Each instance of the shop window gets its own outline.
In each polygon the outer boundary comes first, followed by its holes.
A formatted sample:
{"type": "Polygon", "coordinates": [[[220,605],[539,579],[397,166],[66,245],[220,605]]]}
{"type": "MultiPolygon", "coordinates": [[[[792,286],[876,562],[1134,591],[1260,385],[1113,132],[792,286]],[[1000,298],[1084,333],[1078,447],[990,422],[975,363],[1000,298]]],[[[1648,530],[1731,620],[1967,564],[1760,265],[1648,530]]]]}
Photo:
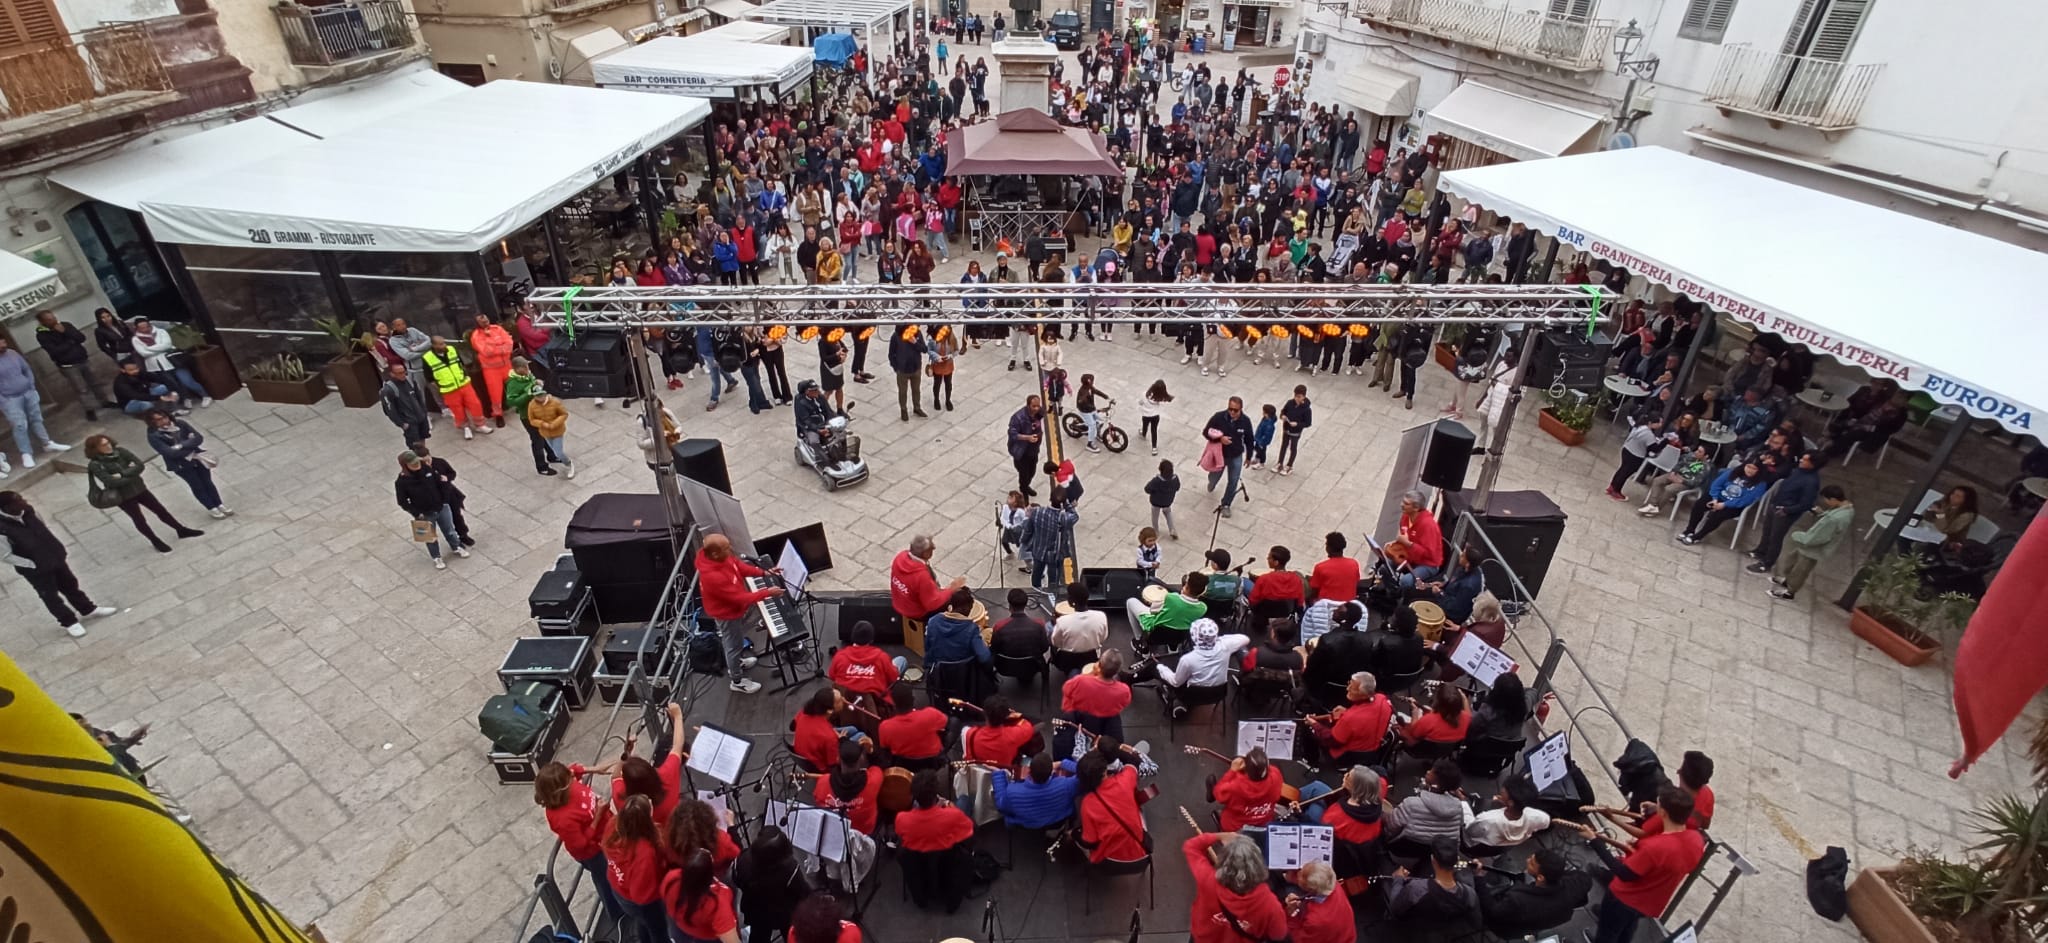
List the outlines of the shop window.
{"type": "Polygon", "coordinates": [[[124,316],[181,321],[189,318],[170,281],[155,246],[133,212],[104,203],[87,202],[65,212],[66,223],[98,285],[114,309],[124,316]]]}
{"type": "Polygon", "coordinates": [[[466,333],[478,308],[466,253],[437,253],[333,252],[344,290],[358,317],[372,321],[401,317],[424,332],[455,339],[466,333]]]}
{"type": "Polygon", "coordinates": [[[198,296],[203,301],[216,328],[224,332],[293,332],[319,336],[318,319],[336,317],[335,303],[320,273],[314,253],[304,250],[185,245],[180,248],[198,296]]]}
{"type": "Polygon", "coordinates": [[[1712,43],[1722,42],[1735,5],[1735,0],[1689,0],[1678,31],[1679,38],[1712,43]]]}

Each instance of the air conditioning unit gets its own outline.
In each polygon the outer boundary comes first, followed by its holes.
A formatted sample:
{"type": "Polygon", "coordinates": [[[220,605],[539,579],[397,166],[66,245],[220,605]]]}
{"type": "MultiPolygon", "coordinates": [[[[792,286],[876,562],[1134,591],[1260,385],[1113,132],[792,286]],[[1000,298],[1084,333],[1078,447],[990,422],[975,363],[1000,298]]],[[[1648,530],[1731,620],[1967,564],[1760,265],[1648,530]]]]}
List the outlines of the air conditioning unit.
{"type": "Polygon", "coordinates": [[[1326,51],[1329,37],[1325,33],[1310,29],[1303,29],[1300,34],[1299,47],[1302,52],[1313,55],[1321,55],[1326,51]]]}

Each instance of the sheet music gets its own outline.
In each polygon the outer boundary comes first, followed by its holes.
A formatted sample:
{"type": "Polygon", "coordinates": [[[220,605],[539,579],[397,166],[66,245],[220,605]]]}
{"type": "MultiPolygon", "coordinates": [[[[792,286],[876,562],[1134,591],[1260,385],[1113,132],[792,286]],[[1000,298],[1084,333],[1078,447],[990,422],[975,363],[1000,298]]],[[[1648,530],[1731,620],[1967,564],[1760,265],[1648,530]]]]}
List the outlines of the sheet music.
{"type": "Polygon", "coordinates": [[[1334,829],[1329,826],[1273,824],[1267,827],[1268,846],[1266,859],[1271,870],[1295,870],[1310,862],[1332,863],[1334,847],[1334,829]]]}
{"type": "Polygon", "coordinates": [[[1515,662],[1503,652],[1472,633],[1466,632],[1461,634],[1458,644],[1450,654],[1450,661],[1490,689],[1501,675],[1515,671],[1515,662]]]}
{"type": "Polygon", "coordinates": [[[732,735],[707,724],[701,726],[691,748],[687,766],[692,770],[703,773],[724,784],[732,785],[738,782],[752,743],[745,738],[732,735]]]}
{"type": "Polygon", "coordinates": [[[1292,720],[1255,720],[1238,722],[1237,753],[1241,757],[1256,747],[1264,748],[1270,760],[1294,760],[1294,747],[1297,722],[1292,720]]]}
{"type": "Polygon", "coordinates": [[[721,824],[729,826],[732,816],[731,809],[727,803],[726,796],[714,790],[701,790],[696,790],[696,797],[713,808],[718,814],[721,824]]]}
{"type": "Polygon", "coordinates": [[[1559,732],[1552,735],[1530,750],[1528,756],[1532,780],[1539,792],[1567,777],[1567,759],[1569,751],[1569,744],[1565,733],[1559,732]]]}
{"type": "Polygon", "coordinates": [[[810,573],[807,566],[798,552],[796,541],[792,539],[785,543],[778,560],[777,566],[783,571],[782,576],[789,598],[793,601],[801,601],[810,573]]]}
{"type": "Polygon", "coordinates": [[[845,857],[847,834],[852,825],[842,816],[822,809],[807,807],[791,807],[788,830],[791,843],[798,850],[832,862],[841,862],[845,857]]]}

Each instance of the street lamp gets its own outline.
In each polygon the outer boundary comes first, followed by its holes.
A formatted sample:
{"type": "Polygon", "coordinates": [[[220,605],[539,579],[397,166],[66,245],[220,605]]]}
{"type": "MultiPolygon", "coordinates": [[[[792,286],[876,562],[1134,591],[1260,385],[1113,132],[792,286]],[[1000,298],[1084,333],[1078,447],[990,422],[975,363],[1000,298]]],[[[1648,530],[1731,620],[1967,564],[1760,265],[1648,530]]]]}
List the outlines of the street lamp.
{"type": "Polygon", "coordinates": [[[1633,100],[1639,81],[1654,81],[1660,62],[1659,56],[1650,54],[1638,59],[1633,56],[1645,37],[1636,20],[1632,19],[1612,34],[1616,59],[1616,74],[1628,78],[1617,121],[1620,131],[1628,131],[1635,120],[1633,113],[1633,100]]]}

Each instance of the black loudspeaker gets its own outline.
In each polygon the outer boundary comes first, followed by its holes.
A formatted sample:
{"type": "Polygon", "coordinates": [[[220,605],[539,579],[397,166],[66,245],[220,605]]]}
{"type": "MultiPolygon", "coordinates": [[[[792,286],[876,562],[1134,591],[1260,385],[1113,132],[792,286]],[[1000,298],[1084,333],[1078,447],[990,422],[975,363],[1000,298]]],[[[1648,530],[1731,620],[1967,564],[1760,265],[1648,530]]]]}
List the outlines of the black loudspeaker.
{"type": "MultiPolygon", "coordinates": [[[[1561,539],[1568,515],[1539,491],[1497,491],[1489,496],[1485,512],[1473,515],[1499,553],[1499,562],[1519,578],[1532,597],[1539,593],[1561,539]]],[[[1471,498],[1461,494],[1446,494],[1440,521],[1447,536],[1454,532],[1459,513],[1471,511],[1471,498]]],[[[1485,566],[1488,587],[1505,600],[1513,593],[1502,583],[1494,564],[1485,566]]],[[[1470,542],[1483,550],[1486,544],[1473,537],[1470,542]]]]}
{"type": "Polygon", "coordinates": [[[585,329],[572,340],[565,334],[558,334],[551,338],[546,348],[548,358],[558,371],[597,373],[622,373],[625,365],[625,340],[617,333],[609,331],[596,331],[585,329]]]}
{"type": "Polygon", "coordinates": [[[888,592],[855,592],[831,591],[806,594],[837,609],[836,638],[841,648],[850,643],[850,633],[854,623],[867,620],[876,629],[876,644],[901,644],[903,640],[901,620],[894,610],[888,592]]]}
{"type": "Polygon", "coordinates": [[[1453,493],[1462,490],[1476,438],[1472,431],[1456,420],[1442,419],[1433,424],[1420,475],[1422,483],[1453,493]]]}
{"type": "Polygon", "coordinates": [[[548,389],[557,396],[564,399],[575,399],[597,397],[625,397],[631,395],[631,380],[621,364],[615,371],[607,372],[566,369],[556,369],[547,382],[548,389]]]}
{"type": "Polygon", "coordinates": [[[715,488],[729,495],[733,493],[721,441],[709,438],[686,438],[672,447],[672,455],[677,476],[715,488]]]}
{"type": "Polygon", "coordinates": [[[1560,384],[1569,389],[1588,391],[1599,389],[1605,375],[1608,345],[1587,339],[1582,330],[1544,330],[1536,334],[1523,384],[1526,389],[1547,389],[1560,384]]]}

